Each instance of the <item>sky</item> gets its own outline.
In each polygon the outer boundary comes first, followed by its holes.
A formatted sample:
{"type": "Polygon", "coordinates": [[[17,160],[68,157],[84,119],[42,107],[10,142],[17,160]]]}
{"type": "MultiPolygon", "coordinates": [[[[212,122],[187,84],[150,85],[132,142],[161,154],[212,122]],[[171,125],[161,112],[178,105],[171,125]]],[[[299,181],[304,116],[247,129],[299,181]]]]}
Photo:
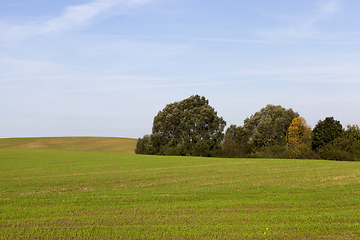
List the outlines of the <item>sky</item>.
{"type": "Polygon", "coordinates": [[[154,116],[168,104],[196,94],[206,97],[219,116],[223,117],[227,124],[243,125],[243,121],[268,104],[280,105],[298,112],[312,128],[319,121],[331,116],[340,121],[344,127],[348,124],[360,124],[360,1],[354,0],[123,0],[0,0],[0,138],[25,137],[92,136],[137,138],[151,133],[154,116]]]}

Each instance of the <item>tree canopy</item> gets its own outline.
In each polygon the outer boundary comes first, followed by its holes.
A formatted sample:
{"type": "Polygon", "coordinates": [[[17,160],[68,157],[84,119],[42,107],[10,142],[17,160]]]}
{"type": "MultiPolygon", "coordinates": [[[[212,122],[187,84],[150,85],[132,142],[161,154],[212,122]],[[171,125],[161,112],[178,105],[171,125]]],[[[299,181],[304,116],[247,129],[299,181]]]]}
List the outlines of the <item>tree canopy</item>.
{"type": "Polygon", "coordinates": [[[312,135],[312,146],[313,150],[317,150],[322,147],[331,142],[337,138],[342,136],[344,132],[343,126],[341,125],[340,121],[335,120],[333,117],[327,117],[323,120],[319,120],[315,127],[314,127],[312,135]]]}
{"type": "Polygon", "coordinates": [[[311,136],[311,127],[307,125],[306,121],[303,117],[299,117],[293,119],[291,124],[288,129],[287,134],[287,138],[288,146],[291,147],[296,147],[300,144],[310,140],[311,136]]]}
{"type": "Polygon", "coordinates": [[[265,147],[277,145],[286,145],[286,134],[289,127],[291,123],[294,118],[299,117],[299,114],[291,109],[286,109],[279,105],[268,104],[268,105],[257,112],[250,117],[244,120],[244,127],[250,134],[250,140],[254,141],[258,148],[265,146],[265,147]]]}
{"type": "Polygon", "coordinates": [[[353,141],[359,146],[360,146],[360,127],[357,125],[347,125],[347,128],[345,132],[345,137],[352,140],[353,141]]]}
{"type": "Polygon", "coordinates": [[[154,119],[152,131],[149,142],[150,154],[179,155],[211,156],[224,137],[223,131],[226,124],[222,117],[218,117],[214,108],[209,105],[209,101],[202,96],[195,95],[181,101],[167,104],[163,110],[158,112],[154,119]]]}
{"type": "Polygon", "coordinates": [[[306,123],[305,119],[291,109],[287,109],[279,105],[268,105],[244,120],[244,126],[232,125],[223,133],[226,122],[222,117],[218,117],[214,108],[209,105],[209,101],[203,96],[195,95],[180,101],[167,104],[154,118],[151,134],[138,139],[135,151],[138,154],[197,156],[229,157],[272,158],[325,159],[348,161],[360,161],[360,129],[358,125],[348,125],[346,132],[340,123],[332,117],[328,117],[318,122],[313,130],[306,123]]]}

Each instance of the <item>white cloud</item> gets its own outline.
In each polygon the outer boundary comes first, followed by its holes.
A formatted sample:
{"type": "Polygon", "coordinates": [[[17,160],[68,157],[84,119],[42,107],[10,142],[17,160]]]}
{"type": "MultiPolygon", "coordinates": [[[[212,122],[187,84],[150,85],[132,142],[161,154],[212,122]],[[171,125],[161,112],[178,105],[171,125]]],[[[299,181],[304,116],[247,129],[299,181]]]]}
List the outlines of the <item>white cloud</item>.
{"type": "Polygon", "coordinates": [[[194,41],[203,41],[220,42],[230,42],[247,43],[279,43],[279,41],[269,40],[263,40],[245,39],[238,39],[232,38],[234,39],[228,38],[195,38],[194,41]]]}
{"type": "Polygon", "coordinates": [[[69,30],[86,27],[92,23],[94,19],[108,15],[118,14],[122,14],[133,8],[139,7],[147,3],[155,1],[156,0],[96,0],[89,3],[79,5],[67,6],[59,16],[43,21],[36,21],[31,23],[27,23],[23,25],[9,25],[9,24],[0,22],[0,37],[7,39],[22,38],[38,34],[51,33],[57,33],[69,30]],[[117,7],[121,11],[114,11],[117,7]]]}
{"type": "Polygon", "coordinates": [[[134,7],[135,5],[144,4],[151,0],[97,0],[90,3],[81,5],[72,6],[68,6],[60,16],[43,23],[39,30],[41,32],[50,32],[61,31],[70,29],[75,28],[87,26],[95,18],[103,14],[107,13],[115,7],[120,5],[124,8],[134,7]]]}
{"type": "Polygon", "coordinates": [[[288,25],[285,27],[275,29],[267,30],[263,30],[257,31],[258,35],[263,37],[278,38],[292,39],[297,38],[311,38],[315,39],[326,38],[332,38],[338,36],[338,34],[326,35],[317,28],[316,24],[322,21],[329,20],[337,13],[341,11],[341,7],[340,0],[327,0],[318,2],[318,8],[310,15],[290,16],[285,17],[283,16],[279,17],[279,19],[283,19],[288,25]]]}
{"type": "Polygon", "coordinates": [[[247,70],[239,71],[237,74],[242,77],[246,77],[246,76],[265,81],[284,81],[288,82],[292,81],[295,82],[328,83],[360,83],[359,77],[360,71],[359,64],[355,63],[351,63],[335,64],[328,63],[328,64],[309,67],[310,66],[288,67],[278,67],[274,66],[266,68],[261,68],[253,70],[247,70]]]}

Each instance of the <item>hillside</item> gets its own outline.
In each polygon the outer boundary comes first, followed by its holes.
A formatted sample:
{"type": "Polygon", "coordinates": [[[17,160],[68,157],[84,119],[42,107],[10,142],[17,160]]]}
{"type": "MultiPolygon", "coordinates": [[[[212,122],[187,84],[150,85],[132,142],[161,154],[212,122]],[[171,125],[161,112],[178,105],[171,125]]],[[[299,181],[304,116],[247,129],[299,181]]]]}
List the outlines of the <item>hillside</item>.
{"type": "Polygon", "coordinates": [[[103,137],[45,137],[41,138],[18,138],[0,139],[0,148],[23,149],[55,150],[65,150],[86,151],[109,152],[133,153],[136,145],[136,139],[125,138],[103,137]]]}

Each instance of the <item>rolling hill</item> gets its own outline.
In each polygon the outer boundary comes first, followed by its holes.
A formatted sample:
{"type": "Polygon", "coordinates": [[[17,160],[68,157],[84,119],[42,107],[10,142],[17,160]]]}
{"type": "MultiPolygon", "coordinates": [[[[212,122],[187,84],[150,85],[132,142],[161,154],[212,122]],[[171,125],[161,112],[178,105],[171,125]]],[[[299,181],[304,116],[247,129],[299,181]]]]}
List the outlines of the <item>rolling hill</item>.
{"type": "Polygon", "coordinates": [[[12,138],[0,139],[0,148],[17,149],[26,149],[49,150],[59,150],[82,151],[110,152],[133,153],[136,145],[137,140],[129,138],[101,137],[42,137],[40,138],[12,138]]]}

